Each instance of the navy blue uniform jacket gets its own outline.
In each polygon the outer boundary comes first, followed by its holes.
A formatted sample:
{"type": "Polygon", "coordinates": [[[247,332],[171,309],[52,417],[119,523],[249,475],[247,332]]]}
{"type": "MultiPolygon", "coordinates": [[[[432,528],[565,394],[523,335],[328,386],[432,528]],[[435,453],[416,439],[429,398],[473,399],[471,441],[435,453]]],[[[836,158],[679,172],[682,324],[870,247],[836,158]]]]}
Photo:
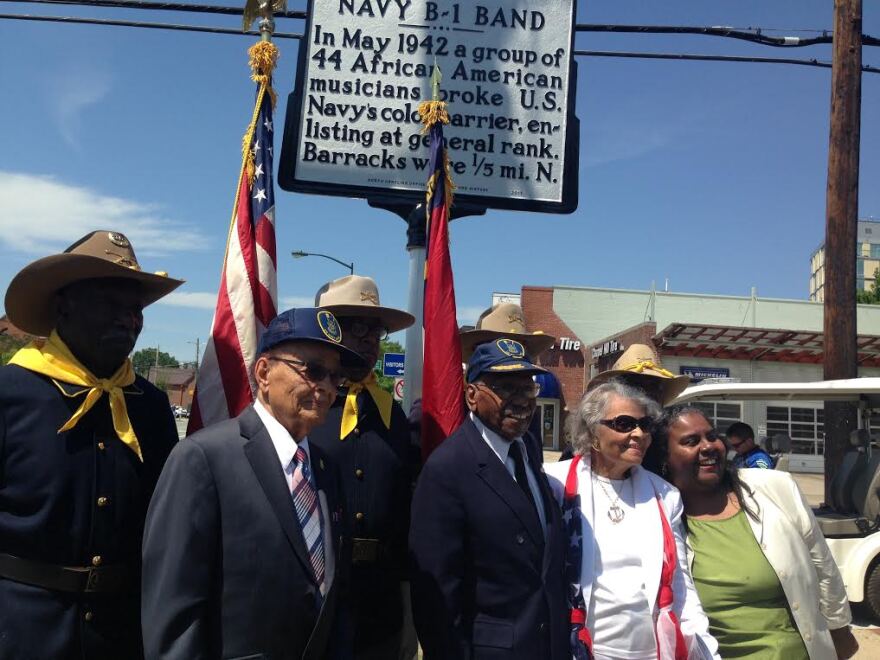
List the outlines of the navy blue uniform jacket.
{"type": "Polygon", "coordinates": [[[125,592],[111,594],[58,592],[0,578],[0,660],[128,660],[142,657],[140,626],[140,548],[147,507],[165,460],[178,438],[167,396],[141,377],[124,389],[127,411],[143,453],[144,463],[115,434],[106,394],[71,430],[57,433],[83,401],[86,388],[58,382],[15,365],[0,367],[0,553],[58,566],[126,565],[131,579],[125,592]]]}
{"type": "Polygon", "coordinates": [[[413,562],[412,592],[415,622],[426,660],[455,660],[460,659],[561,660],[570,658],[568,613],[563,572],[565,542],[560,513],[554,502],[546,477],[540,470],[542,462],[531,443],[526,443],[530,463],[535,469],[546,508],[549,532],[546,543],[529,501],[469,419],[434,451],[421,472],[413,499],[410,545],[413,562]]]}
{"type": "Polygon", "coordinates": [[[249,659],[290,660],[346,657],[331,651],[330,640],[343,644],[343,637],[333,632],[337,595],[344,580],[345,563],[339,555],[344,552],[338,523],[342,515],[336,470],[319,447],[309,444],[311,470],[319,492],[326,496],[332,534],[336,561],[335,578],[319,607],[318,587],[284,473],[270,436],[255,410],[250,405],[239,417],[211,426],[181,441],[169,457],[148,512],[143,549],[143,624],[145,655],[151,660],[249,659]]]}
{"type": "Polygon", "coordinates": [[[354,430],[342,441],[339,436],[342,416],[347,390],[342,390],[330,410],[325,423],[309,433],[309,443],[320,447],[340,468],[347,520],[345,527],[352,538],[377,540],[380,544],[376,560],[353,562],[351,574],[351,587],[347,592],[348,608],[354,617],[356,648],[366,648],[400,632],[403,622],[401,582],[408,579],[407,564],[407,548],[412,490],[412,476],[409,422],[398,403],[392,404],[390,429],[385,427],[372,397],[365,390],[358,394],[358,422],[354,430]]]}

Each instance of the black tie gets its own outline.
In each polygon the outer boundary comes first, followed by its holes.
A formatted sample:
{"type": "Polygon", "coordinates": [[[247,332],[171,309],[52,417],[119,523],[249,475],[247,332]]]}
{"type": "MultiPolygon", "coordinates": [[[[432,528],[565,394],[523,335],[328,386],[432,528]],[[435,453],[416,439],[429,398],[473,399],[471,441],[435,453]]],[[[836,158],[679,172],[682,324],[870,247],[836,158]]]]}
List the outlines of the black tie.
{"type": "Polygon", "coordinates": [[[537,506],[534,500],[529,484],[526,472],[524,460],[518,442],[513,441],[510,446],[508,452],[514,463],[515,480],[523,492],[537,514],[537,506]]]}

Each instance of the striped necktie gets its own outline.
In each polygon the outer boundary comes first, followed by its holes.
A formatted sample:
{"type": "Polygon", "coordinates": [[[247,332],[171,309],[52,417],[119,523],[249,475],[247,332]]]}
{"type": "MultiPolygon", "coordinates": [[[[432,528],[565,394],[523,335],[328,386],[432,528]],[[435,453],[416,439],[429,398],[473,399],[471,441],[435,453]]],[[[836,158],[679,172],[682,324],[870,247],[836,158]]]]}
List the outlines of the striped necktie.
{"type": "Polygon", "coordinates": [[[317,582],[323,596],[325,573],[325,563],[321,514],[316,491],[311,482],[308,457],[303,447],[297,447],[294,458],[294,467],[292,481],[292,497],[303,535],[317,582]]]}

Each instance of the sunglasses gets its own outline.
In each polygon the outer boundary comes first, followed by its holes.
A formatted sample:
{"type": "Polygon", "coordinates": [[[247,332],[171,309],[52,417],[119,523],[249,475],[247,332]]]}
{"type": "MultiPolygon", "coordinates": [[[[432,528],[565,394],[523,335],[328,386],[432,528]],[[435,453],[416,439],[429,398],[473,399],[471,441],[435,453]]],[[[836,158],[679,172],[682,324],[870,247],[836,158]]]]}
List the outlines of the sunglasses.
{"type": "Polygon", "coordinates": [[[490,390],[503,401],[506,401],[517,396],[522,398],[533,399],[537,397],[541,387],[539,383],[533,383],[527,386],[516,386],[505,383],[496,383],[492,384],[482,381],[475,381],[486,387],[490,390]]]}
{"type": "Polygon", "coordinates": [[[284,358],[268,356],[269,360],[281,362],[309,381],[316,384],[320,383],[328,379],[333,388],[337,388],[346,377],[345,373],[338,371],[332,371],[319,362],[308,361],[304,361],[293,358],[284,358]]]}
{"type": "Polygon", "coordinates": [[[600,420],[601,424],[619,433],[630,433],[637,427],[646,433],[651,433],[655,424],[654,418],[647,416],[638,419],[629,415],[620,415],[612,419],[606,419],[600,420]]]}
{"type": "Polygon", "coordinates": [[[381,341],[387,339],[388,335],[388,330],[381,325],[374,325],[359,321],[342,323],[345,332],[350,334],[357,339],[361,339],[370,335],[374,336],[381,341]]]}

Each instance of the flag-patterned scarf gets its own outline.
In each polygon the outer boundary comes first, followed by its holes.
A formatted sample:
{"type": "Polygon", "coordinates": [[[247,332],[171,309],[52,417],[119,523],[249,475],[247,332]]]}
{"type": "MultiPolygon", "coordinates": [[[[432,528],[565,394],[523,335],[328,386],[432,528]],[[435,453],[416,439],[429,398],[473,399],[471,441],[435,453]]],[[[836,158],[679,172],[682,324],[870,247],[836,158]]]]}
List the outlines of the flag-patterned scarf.
{"type": "MultiPolygon", "coordinates": [[[[565,484],[562,506],[563,522],[568,541],[565,566],[566,581],[569,587],[570,631],[570,646],[574,660],[592,660],[592,641],[587,625],[587,608],[583,597],[581,572],[582,566],[583,544],[582,515],[578,490],[578,469],[582,456],[578,455],[571,462],[565,484]]],[[[688,649],[677,618],[673,610],[674,596],[672,585],[677,563],[677,555],[674,535],[659,496],[654,492],[661,521],[663,537],[663,561],[657,599],[658,613],[654,623],[658,660],[688,660],[688,649]]]]}

